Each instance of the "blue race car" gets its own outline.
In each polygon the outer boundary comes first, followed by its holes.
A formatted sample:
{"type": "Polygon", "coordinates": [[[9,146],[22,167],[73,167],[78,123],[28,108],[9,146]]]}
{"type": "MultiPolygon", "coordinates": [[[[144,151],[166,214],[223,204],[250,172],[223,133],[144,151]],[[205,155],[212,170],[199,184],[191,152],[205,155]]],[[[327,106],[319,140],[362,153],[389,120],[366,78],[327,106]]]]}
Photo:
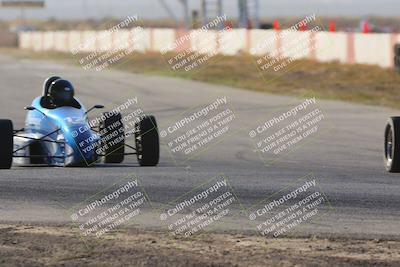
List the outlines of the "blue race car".
{"type": "Polygon", "coordinates": [[[104,112],[97,124],[90,123],[87,114],[94,109],[105,108],[101,105],[95,105],[87,111],[78,99],[74,98],[74,87],[70,82],[57,76],[53,76],[47,79],[44,84],[43,95],[34,99],[31,106],[25,107],[27,114],[24,128],[15,131],[11,120],[0,119],[0,169],[9,169],[13,165],[28,165],[37,164],[51,166],[90,166],[96,163],[122,163],[125,155],[136,155],[140,166],[154,166],[158,164],[159,158],[159,139],[157,125],[154,116],[142,116],[136,120],[134,132],[135,147],[125,143],[126,133],[121,114],[116,112],[104,112]],[[132,149],[131,153],[125,153],[125,147],[132,149]]]}

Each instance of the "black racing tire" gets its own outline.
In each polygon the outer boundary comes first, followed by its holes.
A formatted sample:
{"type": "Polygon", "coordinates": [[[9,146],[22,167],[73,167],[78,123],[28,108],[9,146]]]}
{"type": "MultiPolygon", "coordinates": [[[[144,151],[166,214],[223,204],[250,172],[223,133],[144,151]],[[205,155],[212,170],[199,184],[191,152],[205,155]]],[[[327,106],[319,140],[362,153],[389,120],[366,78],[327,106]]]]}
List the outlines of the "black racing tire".
{"type": "Polygon", "coordinates": [[[125,145],[125,137],[124,126],[122,120],[122,115],[119,113],[113,114],[115,113],[104,113],[103,115],[107,118],[100,123],[101,139],[103,150],[105,155],[104,160],[105,163],[122,163],[124,159],[125,145]],[[108,137],[113,136],[112,139],[108,137]]]}
{"type": "Polygon", "coordinates": [[[135,138],[137,157],[140,166],[155,166],[159,163],[160,151],[159,138],[157,125],[155,117],[150,115],[151,116],[146,116],[141,119],[139,123],[136,124],[135,138]]]}
{"type": "Polygon", "coordinates": [[[0,119],[0,169],[10,169],[12,165],[13,153],[13,135],[14,137],[13,129],[13,125],[11,120],[0,119]]]}
{"type": "Polygon", "coordinates": [[[393,173],[400,172],[400,117],[390,117],[385,128],[384,149],[384,161],[386,170],[393,173]]]}

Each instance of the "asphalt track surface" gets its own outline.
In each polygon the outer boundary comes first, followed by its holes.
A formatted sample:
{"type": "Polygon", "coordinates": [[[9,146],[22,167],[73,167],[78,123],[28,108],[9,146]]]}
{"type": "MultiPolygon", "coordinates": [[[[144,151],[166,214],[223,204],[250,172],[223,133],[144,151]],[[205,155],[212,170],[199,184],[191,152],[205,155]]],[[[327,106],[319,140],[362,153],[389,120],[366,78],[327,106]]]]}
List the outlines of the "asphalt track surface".
{"type": "MultiPolygon", "coordinates": [[[[266,120],[270,112],[279,109],[289,109],[304,100],[172,78],[137,75],[114,71],[92,72],[85,71],[78,67],[66,66],[50,62],[11,59],[6,56],[0,56],[0,113],[2,118],[13,119],[14,128],[23,127],[25,116],[24,106],[30,105],[33,98],[40,94],[43,80],[52,74],[58,74],[72,81],[76,88],[76,94],[87,107],[97,103],[112,107],[124,102],[127,97],[137,96],[147,113],[155,114],[160,128],[170,124],[177,115],[193,107],[209,103],[219,97],[226,96],[240,118],[235,126],[238,130],[220,143],[211,146],[197,157],[183,164],[176,164],[165,146],[162,147],[160,164],[156,167],[139,167],[134,156],[128,156],[123,164],[99,166],[87,168],[20,167],[0,171],[0,222],[70,223],[70,208],[122,178],[136,173],[155,207],[159,207],[189,191],[195,186],[221,173],[227,176],[244,208],[248,208],[301,177],[311,173],[317,178],[320,187],[330,201],[332,208],[325,208],[324,215],[302,224],[293,231],[293,235],[314,234],[368,238],[383,237],[399,239],[400,235],[400,175],[386,173],[383,168],[382,155],[383,131],[387,118],[400,112],[384,108],[333,101],[318,101],[330,126],[300,148],[286,155],[271,165],[264,164],[249,142],[248,129],[243,124],[266,120]]],[[[215,231],[240,231],[255,232],[255,226],[244,216],[238,216],[215,228],[215,231]]],[[[159,213],[157,208],[148,210],[132,224],[140,227],[165,227],[159,219],[159,213]]]]}

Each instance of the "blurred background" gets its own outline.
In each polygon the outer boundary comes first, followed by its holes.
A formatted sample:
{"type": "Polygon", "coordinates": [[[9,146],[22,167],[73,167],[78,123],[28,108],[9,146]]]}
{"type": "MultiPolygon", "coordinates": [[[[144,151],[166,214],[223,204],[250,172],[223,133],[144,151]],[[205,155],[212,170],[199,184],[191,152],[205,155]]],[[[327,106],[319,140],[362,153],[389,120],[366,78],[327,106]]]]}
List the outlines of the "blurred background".
{"type": "Polygon", "coordinates": [[[30,30],[103,29],[109,22],[117,21],[126,16],[138,13],[148,26],[159,27],[183,27],[190,28],[197,27],[205,22],[209,17],[214,17],[218,14],[227,14],[230,22],[234,27],[257,28],[271,28],[286,27],[305,15],[317,13],[327,29],[334,31],[398,32],[400,28],[400,18],[397,11],[400,10],[400,2],[395,0],[384,0],[380,1],[368,0],[300,0],[296,1],[286,0],[277,1],[267,0],[150,0],[146,1],[126,0],[71,0],[67,1],[51,0],[2,0],[0,11],[0,29],[13,31],[30,30]]]}

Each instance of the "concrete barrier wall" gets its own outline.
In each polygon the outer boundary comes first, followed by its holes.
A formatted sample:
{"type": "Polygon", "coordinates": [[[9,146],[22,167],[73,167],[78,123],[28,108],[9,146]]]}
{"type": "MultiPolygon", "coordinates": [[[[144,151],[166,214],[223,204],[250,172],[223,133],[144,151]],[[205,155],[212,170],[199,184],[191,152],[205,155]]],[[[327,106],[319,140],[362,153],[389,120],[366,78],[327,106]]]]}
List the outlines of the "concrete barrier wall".
{"type": "Polygon", "coordinates": [[[42,50],[52,50],[54,46],[54,32],[45,32],[43,35],[43,44],[42,50]]]}
{"type": "Polygon", "coordinates": [[[139,27],[131,30],[131,38],[133,41],[133,46],[134,51],[142,52],[146,52],[151,46],[151,29],[143,29],[139,27]]]}
{"type": "Polygon", "coordinates": [[[366,34],[364,35],[354,35],[354,56],[355,62],[365,64],[376,64],[383,67],[390,66],[392,60],[389,53],[381,53],[378,51],[389,51],[391,48],[391,41],[390,35],[386,34],[385,35],[379,34],[366,34]]]}
{"type": "Polygon", "coordinates": [[[31,44],[30,40],[31,38],[31,34],[27,33],[20,33],[18,37],[18,45],[20,49],[31,49],[31,44]]]}
{"type": "Polygon", "coordinates": [[[248,47],[246,43],[247,33],[248,32],[244,29],[236,29],[238,30],[230,31],[225,31],[220,34],[217,38],[219,38],[217,50],[218,53],[225,55],[235,55],[239,53],[244,51],[248,52],[248,47]]]}
{"type": "Polygon", "coordinates": [[[169,47],[172,47],[176,40],[176,31],[172,29],[162,29],[154,28],[156,29],[151,29],[151,33],[149,37],[151,37],[149,50],[154,51],[165,51],[170,50],[169,47]]]}
{"type": "Polygon", "coordinates": [[[278,48],[280,47],[280,41],[277,37],[276,31],[268,31],[256,29],[247,32],[246,40],[248,45],[248,50],[251,54],[259,56],[266,54],[270,54],[272,56],[279,56],[278,48]]]}
{"type": "Polygon", "coordinates": [[[96,31],[83,31],[82,34],[81,39],[82,37],[83,41],[80,47],[78,47],[81,51],[86,52],[96,51],[97,49],[97,45],[96,41],[97,33],[96,31]]]}
{"type": "Polygon", "coordinates": [[[76,48],[74,47],[78,47],[82,41],[82,38],[81,38],[84,32],[78,31],[70,31],[67,35],[67,39],[66,37],[67,42],[67,46],[70,50],[76,48]]]}
{"type": "MultiPolygon", "coordinates": [[[[54,46],[53,50],[58,51],[64,52],[71,51],[68,46],[69,42],[68,39],[69,33],[67,32],[56,31],[58,32],[54,32],[54,46]]],[[[34,46],[34,44],[32,44],[30,45],[34,46]]],[[[33,33],[32,33],[30,34],[35,34],[33,33]]]]}
{"type": "Polygon", "coordinates": [[[35,51],[42,51],[44,46],[43,45],[43,41],[42,37],[44,36],[44,33],[38,32],[33,32],[32,34],[31,41],[32,49],[35,51]]]}
{"type": "Polygon", "coordinates": [[[321,32],[316,34],[316,44],[318,44],[318,48],[316,50],[316,60],[321,62],[338,61],[342,63],[347,63],[347,33],[337,33],[321,32]]]}
{"type": "Polygon", "coordinates": [[[278,48],[281,52],[281,56],[289,58],[299,59],[308,58],[310,54],[310,32],[291,32],[286,35],[280,39],[281,44],[278,48]]]}
{"type": "Polygon", "coordinates": [[[201,53],[217,53],[218,51],[218,47],[219,37],[216,32],[212,31],[206,32],[198,31],[194,31],[195,33],[191,39],[191,46],[192,50],[201,53]]]}
{"type": "Polygon", "coordinates": [[[47,51],[52,50],[66,52],[72,52],[77,49],[84,52],[103,51],[114,49],[129,49],[140,52],[153,51],[158,52],[173,51],[177,52],[187,49],[204,53],[217,53],[227,55],[233,55],[245,52],[255,55],[269,54],[273,56],[282,56],[296,59],[305,58],[314,59],[321,62],[337,61],[343,63],[351,64],[356,63],[377,65],[383,67],[393,67],[393,48],[395,43],[400,43],[400,34],[380,34],[313,32],[308,31],[302,32],[291,32],[282,36],[278,31],[270,30],[256,30],[236,29],[222,32],[210,31],[206,32],[194,31],[187,33],[181,30],[169,29],[144,29],[139,27],[128,30],[122,30],[109,34],[105,31],[68,31],[46,32],[23,32],[19,34],[19,48],[24,49],[31,49],[35,51],[47,51]]]}

